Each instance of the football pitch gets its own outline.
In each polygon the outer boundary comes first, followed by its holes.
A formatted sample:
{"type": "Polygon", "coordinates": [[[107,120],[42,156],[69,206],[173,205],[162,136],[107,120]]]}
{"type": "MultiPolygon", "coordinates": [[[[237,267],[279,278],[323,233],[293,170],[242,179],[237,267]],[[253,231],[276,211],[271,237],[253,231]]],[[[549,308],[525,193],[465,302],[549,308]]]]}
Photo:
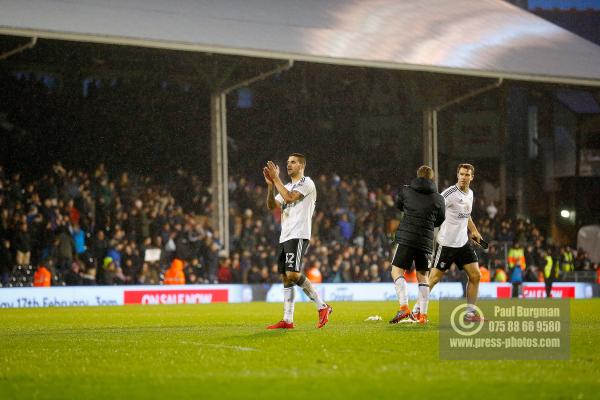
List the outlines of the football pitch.
{"type": "Polygon", "coordinates": [[[206,399],[385,399],[509,399],[526,398],[555,399],[597,399],[600,392],[600,299],[571,301],[571,359],[564,361],[448,361],[439,359],[438,338],[438,302],[431,302],[430,324],[425,326],[411,324],[389,325],[386,321],[395,314],[396,304],[392,302],[333,302],[334,311],[329,324],[320,330],[315,328],[317,314],[313,303],[296,304],[296,329],[284,331],[268,331],[263,327],[282,318],[282,304],[263,303],[155,306],[13,309],[0,309],[0,399],[176,399],[183,398],[206,399]],[[370,315],[381,315],[384,321],[364,321],[370,315]]]}

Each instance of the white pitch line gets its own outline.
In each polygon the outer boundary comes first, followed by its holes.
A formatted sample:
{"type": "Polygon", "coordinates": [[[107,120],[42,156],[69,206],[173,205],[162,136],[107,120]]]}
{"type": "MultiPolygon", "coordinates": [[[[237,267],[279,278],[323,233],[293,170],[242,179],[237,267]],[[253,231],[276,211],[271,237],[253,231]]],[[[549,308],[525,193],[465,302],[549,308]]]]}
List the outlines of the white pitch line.
{"type": "Polygon", "coordinates": [[[185,344],[199,346],[211,347],[228,349],[240,351],[258,351],[258,349],[254,348],[239,346],[234,346],[219,344],[202,343],[185,341],[180,341],[181,344],[185,344]]]}

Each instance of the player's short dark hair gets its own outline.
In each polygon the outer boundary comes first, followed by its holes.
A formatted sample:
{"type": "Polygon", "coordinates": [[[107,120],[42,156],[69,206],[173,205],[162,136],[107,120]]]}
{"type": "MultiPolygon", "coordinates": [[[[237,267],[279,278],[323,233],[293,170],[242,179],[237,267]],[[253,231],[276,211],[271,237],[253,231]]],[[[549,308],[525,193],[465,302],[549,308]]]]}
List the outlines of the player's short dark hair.
{"type": "Polygon", "coordinates": [[[288,156],[290,157],[295,157],[299,159],[299,162],[305,166],[306,166],[306,159],[305,155],[304,155],[300,153],[293,153],[288,156]]]}
{"type": "Polygon", "coordinates": [[[434,176],[434,172],[432,168],[431,167],[426,165],[423,165],[417,169],[417,177],[432,180],[434,176]]]}
{"type": "Polygon", "coordinates": [[[472,175],[474,175],[475,169],[473,165],[466,163],[462,163],[458,165],[457,169],[457,173],[458,173],[460,169],[465,169],[470,170],[472,175]]]}

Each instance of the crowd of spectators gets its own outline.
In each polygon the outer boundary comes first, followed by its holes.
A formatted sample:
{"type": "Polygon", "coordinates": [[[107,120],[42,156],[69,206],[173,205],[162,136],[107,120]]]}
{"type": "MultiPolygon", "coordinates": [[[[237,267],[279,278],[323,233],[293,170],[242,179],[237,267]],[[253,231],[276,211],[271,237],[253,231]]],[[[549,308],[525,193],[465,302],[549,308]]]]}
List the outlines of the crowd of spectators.
{"type": "MultiPolygon", "coordinates": [[[[269,211],[265,205],[266,189],[263,181],[256,183],[245,177],[231,177],[229,181],[230,207],[230,253],[226,254],[218,231],[212,228],[210,187],[195,176],[180,169],[163,185],[149,177],[129,175],[126,171],[111,178],[104,164],[91,171],[66,169],[61,163],[55,163],[46,175],[34,180],[24,177],[18,172],[7,173],[0,165],[0,268],[2,285],[10,285],[15,270],[27,265],[47,269],[53,285],[161,284],[169,279],[169,269],[178,268],[182,273],[180,283],[279,283],[275,253],[278,235],[280,213],[269,211]]],[[[389,282],[391,239],[401,215],[394,203],[396,187],[370,188],[362,178],[345,178],[332,174],[314,177],[318,193],[318,204],[313,221],[313,236],[305,264],[307,275],[316,282],[389,282]]],[[[480,232],[493,243],[488,252],[480,252],[481,264],[492,272],[491,279],[497,279],[497,271],[509,272],[514,265],[508,263],[508,250],[520,242],[525,246],[525,261],[521,262],[526,279],[536,280],[549,252],[560,260],[565,249],[556,250],[533,223],[503,217],[492,203],[479,201],[472,211],[480,232]]],[[[595,268],[580,250],[573,261],[575,270],[595,268]]],[[[452,270],[447,279],[461,280],[460,272],[452,270]]]]}
{"type": "Polygon", "coordinates": [[[554,280],[572,278],[571,274],[576,271],[592,271],[597,270],[599,266],[592,263],[587,254],[583,249],[574,250],[574,246],[566,245],[559,246],[553,243],[552,239],[544,234],[542,229],[529,220],[509,218],[498,214],[498,210],[494,203],[482,199],[474,205],[473,215],[479,230],[483,236],[492,240],[490,248],[486,252],[479,250],[480,266],[486,268],[491,281],[509,281],[517,279],[523,281],[537,281],[542,282],[552,276],[554,280]],[[514,273],[517,268],[521,271],[514,273]]]}

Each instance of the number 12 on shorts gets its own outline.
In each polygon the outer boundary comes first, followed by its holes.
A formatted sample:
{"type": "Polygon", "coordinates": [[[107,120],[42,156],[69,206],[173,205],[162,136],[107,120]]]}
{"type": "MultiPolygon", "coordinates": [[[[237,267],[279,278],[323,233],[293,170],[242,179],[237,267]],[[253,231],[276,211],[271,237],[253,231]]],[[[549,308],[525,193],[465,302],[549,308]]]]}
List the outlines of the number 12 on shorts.
{"type": "Polygon", "coordinates": [[[285,253],[286,255],[286,264],[294,264],[295,253],[291,253],[291,252],[289,253],[285,253]]]}

